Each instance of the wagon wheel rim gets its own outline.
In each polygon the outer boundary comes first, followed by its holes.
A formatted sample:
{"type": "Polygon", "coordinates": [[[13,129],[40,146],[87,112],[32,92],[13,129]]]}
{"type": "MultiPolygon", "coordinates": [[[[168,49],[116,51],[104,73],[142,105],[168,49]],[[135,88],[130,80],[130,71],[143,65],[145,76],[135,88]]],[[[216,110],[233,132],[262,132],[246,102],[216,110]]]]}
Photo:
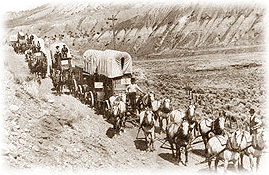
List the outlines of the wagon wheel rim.
{"type": "Polygon", "coordinates": [[[109,111],[111,107],[110,108],[109,101],[107,100],[105,100],[105,115],[107,116],[109,111]]]}
{"type": "Polygon", "coordinates": [[[89,92],[90,95],[91,103],[90,102],[91,106],[94,106],[94,97],[92,91],[89,92]]]}
{"type": "Polygon", "coordinates": [[[78,90],[80,95],[82,95],[83,94],[82,87],[81,85],[78,85],[78,90]]]}
{"type": "Polygon", "coordinates": [[[77,83],[75,79],[73,79],[74,88],[74,92],[77,92],[78,90],[78,88],[77,83]]]}

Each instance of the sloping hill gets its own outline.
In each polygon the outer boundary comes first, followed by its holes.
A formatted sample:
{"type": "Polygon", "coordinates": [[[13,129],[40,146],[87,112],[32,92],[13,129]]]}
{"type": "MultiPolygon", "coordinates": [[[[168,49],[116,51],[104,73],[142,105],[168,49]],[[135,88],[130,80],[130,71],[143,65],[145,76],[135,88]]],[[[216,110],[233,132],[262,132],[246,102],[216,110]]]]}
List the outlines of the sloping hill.
{"type": "Polygon", "coordinates": [[[222,6],[212,5],[203,5],[199,4],[193,5],[169,4],[104,4],[97,6],[93,6],[89,4],[76,3],[72,4],[46,4],[31,10],[15,13],[9,12],[6,16],[6,27],[12,31],[9,34],[22,30],[26,33],[36,33],[41,37],[47,36],[51,38],[60,35],[64,35],[63,40],[70,45],[74,45],[75,50],[99,49],[101,50],[113,48],[113,42],[112,21],[107,19],[117,14],[114,28],[115,32],[116,49],[129,52],[133,55],[147,55],[178,50],[182,51],[207,49],[216,48],[227,48],[237,46],[246,46],[261,45],[265,43],[264,38],[264,23],[263,18],[265,9],[260,5],[253,4],[231,5],[222,6]]]}

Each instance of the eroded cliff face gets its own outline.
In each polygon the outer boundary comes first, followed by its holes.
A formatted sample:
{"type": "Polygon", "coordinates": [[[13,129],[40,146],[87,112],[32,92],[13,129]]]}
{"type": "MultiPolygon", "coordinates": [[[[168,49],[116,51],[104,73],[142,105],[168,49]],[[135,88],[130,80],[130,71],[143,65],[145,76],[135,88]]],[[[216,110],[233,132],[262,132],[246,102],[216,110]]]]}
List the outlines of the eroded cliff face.
{"type": "Polygon", "coordinates": [[[47,4],[35,9],[23,12],[6,14],[7,18],[6,23],[8,28],[13,28],[10,33],[20,30],[31,33],[36,33],[41,37],[55,38],[61,35],[60,39],[82,52],[88,49],[97,49],[102,50],[114,48],[113,39],[112,20],[108,20],[114,15],[118,19],[114,21],[115,43],[115,49],[128,52],[134,55],[138,56],[167,53],[175,51],[184,51],[220,48],[230,48],[236,46],[246,46],[261,45],[265,43],[264,38],[264,23],[263,18],[265,9],[260,5],[243,4],[237,5],[201,5],[159,4],[125,4],[117,5],[109,4],[96,6],[92,6],[85,4],[47,4]]]}

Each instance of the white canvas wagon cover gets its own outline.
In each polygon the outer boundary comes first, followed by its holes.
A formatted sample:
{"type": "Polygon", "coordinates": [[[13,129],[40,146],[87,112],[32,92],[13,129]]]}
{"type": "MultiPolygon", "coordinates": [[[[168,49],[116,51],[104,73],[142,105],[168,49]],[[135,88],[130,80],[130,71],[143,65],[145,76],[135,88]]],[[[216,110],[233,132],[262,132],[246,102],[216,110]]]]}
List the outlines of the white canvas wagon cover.
{"type": "Polygon", "coordinates": [[[98,74],[101,74],[106,76],[109,78],[113,78],[122,76],[125,74],[131,74],[132,72],[132,59],[130,55],[126,52],[124,52],[113,50],[105,50],[102,55],[100,59],[100,64],[98,67],[98,74]]]}
{"type": "Polygon", "coordinates": [[[84,64],[84,69],[82,69],[90,74],[93,74],[97,72],[97,68],[99,65],[101,56],[103,53],[103,51],[97,50],[88,50],[84,52],[83,56],[84,64]]]}
{"type": "Polygon", "coordinates": [[[132,72],[132,59],[130,55],[126,52],[124,52],[113,50],[100,51],[98,50],[87,50],[84,54],[83,56],[84,60],[84,70],[89,73],[92,74],[96,73],[104,75],[108,77],[109,78],[113,78],[122,76],[125,74],[131,74],[132,72]]]}
{"type": "Polygon", "coordinates": [[[17,35],[10,35],[9,40],[11,42],[17,42],[18,38],[17,35]]]}

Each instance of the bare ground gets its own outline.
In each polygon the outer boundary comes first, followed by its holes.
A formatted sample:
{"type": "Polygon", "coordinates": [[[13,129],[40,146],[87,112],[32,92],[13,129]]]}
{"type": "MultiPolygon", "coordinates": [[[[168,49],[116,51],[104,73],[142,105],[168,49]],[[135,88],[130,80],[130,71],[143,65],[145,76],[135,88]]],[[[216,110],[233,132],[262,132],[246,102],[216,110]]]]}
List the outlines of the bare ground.
{"type": "MultiPolygon", "coordinates": [[[[160,147],[164,140],[165,134],[156,133],[157,138],[155,144],[156,151],[152,152],[145,152],[146,147],[144,139],[136,139],[137,129],[133,124],[127,122],[127,127],[124,133],[119,136],[113,134],[112,126],[103,116],[95,114],[94,110],[83,104],[77,99],[65,93],[61,96],[57,96],[51,91],[52,85],[51,80],[48,78],[42,80],[41,84],[38,84],[34,77],[30,75],[23,55],[16,55],[11,48],[6,48],[6,55],[4,75],[4,80],[5,92],[4,90],[5,103],[3,120],[4,126],[2,153],[5,165],[4,168],[9,172],[19,172],[28,171],[32,172],[37,169],[54,172],[89,172],[104,171],[107,173],[116,173],[121,172],[132,173],[145,172],[162,174],[171,172],[175,173],[179,172],[184,173],[209,173],[207,164],[195,165],[204,159],[204,147],[199,137],[196,144],[194,144],[189,156],[189,164],[187,167],[177,163],[172,159],[171,150],[160,147]]],[[[167,59],[165,65],[170,66],[168,71],[159,65],[161,64],[157,61],[149,62],[138,62],[134,63],[135,70],[140,72],[145,72],[146,84],[142,74],[136,74],[137,77],[141,76],[140,85],[147,84],[142,88],[149,88],[160,94],[157,95],[174,95],[177,88],[178,90],[178,96],[174,96],[175,109],[184,106],[188,101],[182,88],[184,85],[179,82],[184,82],[184,75],[177,74],[177,78],[181,77],[180,81],[173,78],[175,70],[179,70],[175,63],[180,62],[181,65],[195,61],[190,59],[169,62],[167,59]],[[171,82],[179,87],[168,88],[171,82]],[[159,83],[166,83],[164,88],[162,85],[153,86],[159,83]]],[[[196,72],[194,78],[200,79],[193,87],[199,86],[206,91],[210,89],[207,80],[200,77],[199,76],[206,76],[196,71],[191,72],[196,72]]],[[[245,169],[241,172],[249,172],[248,160],[246,158],[245,169]]],[[[254,84],[262,84],[260,79],[257,80],[253,79],[254,84]]],[[[213,69],[196,67],[195,70],[213,69]]],[[[219,171],[223,172],[223,167],[221,162],[219,171]]],[[[190,72],[186,71],[186,75],[192,76],[190,72]]],[[[138,137],[143,138],[142,131],[138,137]]],[[[254,100],[253,95],[248,98],[254,100]]],[[[213,76],[223,75],[221,74],[215,74],[213,76]]],[[[264,73],[258,75],[262,77],[264,73]]],[[[231,166],[230,171],[234,171],[231,166]]],[[[207,72],[208,76],[212,74],[207,72]]],[[[167,143],[164,147],[168,147],[167,143]]],[[[201,114],[202,109],[199,110],[201,114]]],[[[190,67],[190,65],[184,67],[190,67]]]]}

